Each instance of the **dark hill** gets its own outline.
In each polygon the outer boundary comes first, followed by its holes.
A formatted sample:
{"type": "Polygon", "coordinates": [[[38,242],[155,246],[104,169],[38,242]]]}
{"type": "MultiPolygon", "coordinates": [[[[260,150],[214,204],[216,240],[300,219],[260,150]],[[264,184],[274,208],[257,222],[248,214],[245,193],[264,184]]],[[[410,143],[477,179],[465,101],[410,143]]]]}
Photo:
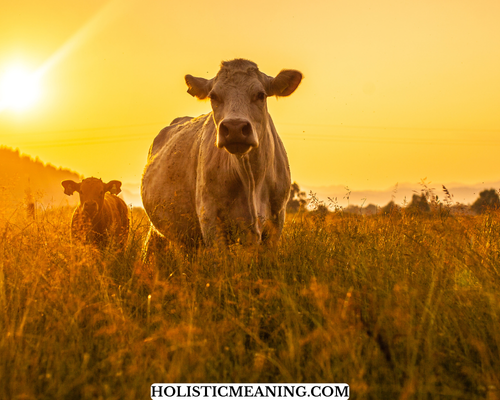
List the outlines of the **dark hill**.
{"type": "Polygon", "coordinates": [[[15,150],[5,147],[0,146],[0,207],[4,209],[8,208],[17,207],[28,202],[30,196],[36,204],[46,206],[51,205],[56,206],[68,204],[74,205],[75,200],[64,195],[61,181],[67,179],[78,180],[81,178],[79,174],[70,170],[61,168],[57,168],[49,164],[45,164],[38,159],[33,159],[29,156],[20,154],[19,150],[15,150]]]}

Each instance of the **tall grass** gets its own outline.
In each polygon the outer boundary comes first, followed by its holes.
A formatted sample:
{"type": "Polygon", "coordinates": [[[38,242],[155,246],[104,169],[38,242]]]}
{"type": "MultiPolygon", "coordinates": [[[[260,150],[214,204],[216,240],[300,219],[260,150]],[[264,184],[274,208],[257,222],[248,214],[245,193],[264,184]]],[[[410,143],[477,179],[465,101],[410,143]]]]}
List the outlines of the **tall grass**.
{"type": "Polygon", "coordinates": [[[402,212],[365,217],[339,212],[321,217],[305,214],[289,215],[278,249],[232,247],[226,251],[202,248],[188,253],[172,245],[155,265],[141,263],[141,246],[149,226],[142,211],[134,209],[129,247],[123,258],[72,243],[69,236],[70,208],[56,208],[37,213],[37,220],[25,219],[21,212],[0,223],[0,399],[143,399],[149,397],[149,386],[156,382],[342,382],[350,384],[352,399],[498,398],[500,393],[500,214],[493,212],[474,217],[438,213],[431,217],[402,212]]]}

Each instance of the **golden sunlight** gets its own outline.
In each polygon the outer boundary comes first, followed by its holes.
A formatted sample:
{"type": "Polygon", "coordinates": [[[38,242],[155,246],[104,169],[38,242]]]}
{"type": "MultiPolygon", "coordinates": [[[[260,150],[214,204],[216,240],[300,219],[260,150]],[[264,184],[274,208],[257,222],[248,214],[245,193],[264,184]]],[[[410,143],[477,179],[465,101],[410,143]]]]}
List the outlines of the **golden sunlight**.
{"type": "Polygon", "coordinates": [[[20,66],[13,66],[5,72],[0,82],[0,110],[9,109],[16,111],[22,111],[27,109],[36,103],[40,96],[40,83],[39,74],[31,72],[20,66]]]}

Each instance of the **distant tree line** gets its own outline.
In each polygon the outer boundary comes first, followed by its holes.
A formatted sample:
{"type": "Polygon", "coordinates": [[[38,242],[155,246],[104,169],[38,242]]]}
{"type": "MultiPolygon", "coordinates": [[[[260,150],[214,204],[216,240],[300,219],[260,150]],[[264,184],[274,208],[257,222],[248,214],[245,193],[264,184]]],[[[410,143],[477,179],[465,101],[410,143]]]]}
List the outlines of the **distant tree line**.
{"type": "Polygon", "coordinates": [[[76,180],[81,178],[79,174],[68,169],[58,168],[50,164],[45,164],[37,158],[35,159],[20,153],[18,149],[15,150],[4,146],[0,146],[0,213],[3,210],[14,209],[21,204],[25,204],[26,208],[26,212],[30,215],[34,215],[36,203],[43,204],[66,204],[73,201],[64,195],[60,182],[67,179],[76,180]]]}
{"type": "Polygon", "coordinates": [[[382,207],[371,204],[364,206],[350,205],[344,208],[340,206],[336,203],[336,199],[329,199],[331,204],[327,205],[322,201],[318,200],[314,194],[310,192],[309,199],[305,192],[301,190],[298,184],[294,182],[291,189],[289,200],[287,204],[287,213],[308,212],[318,215],[324,215],[334,210],[341,210],[345,212],[362,215],[389,214],[400,212],[404,208],[406,212],[418,214],[427,214],[433,211],[441,211],[445,209],[452,212],[457,212],[479,214],[500,208],[500,200],[499,191],[492,189],[483,190],[471,206],[458,203],[453,203],[452,196],[444,185],[443,187],[444,197],[442,201],[434,192],[425,185],[420,194],[414,193],[410,203],[400,206],[392,200],[386,205],[382,207]]]}

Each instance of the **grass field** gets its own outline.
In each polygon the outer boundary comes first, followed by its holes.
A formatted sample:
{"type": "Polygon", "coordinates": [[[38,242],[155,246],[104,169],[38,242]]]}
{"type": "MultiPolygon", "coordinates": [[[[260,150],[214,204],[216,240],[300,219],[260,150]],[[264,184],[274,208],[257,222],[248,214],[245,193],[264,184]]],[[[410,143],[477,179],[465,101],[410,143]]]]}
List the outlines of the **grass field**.
{"type": "Polygon", "coordinates": [[[500,213],[492,211],[480,216],[450,215],[445,209],[428,217],[408,212],[365,217],[338,212],[326,216],[307,214],[289,215],[279,247],[273,250],[232,248],[225,252],[203,248],[187,254],[181,249],[169,248],[156,266],[141,264],[141,247],[149,224],[141,210],[133,210],[130,245],[123,259],[71,244],[69,233],[71,209],[57,208],[38,212],[36,220],[25,218],[24,211],[4,216],[0,224],[0,399],[147,399],[152,382],[333,382],[350,384],[351,399],[499,399],[500,395],[500,213]]]}

